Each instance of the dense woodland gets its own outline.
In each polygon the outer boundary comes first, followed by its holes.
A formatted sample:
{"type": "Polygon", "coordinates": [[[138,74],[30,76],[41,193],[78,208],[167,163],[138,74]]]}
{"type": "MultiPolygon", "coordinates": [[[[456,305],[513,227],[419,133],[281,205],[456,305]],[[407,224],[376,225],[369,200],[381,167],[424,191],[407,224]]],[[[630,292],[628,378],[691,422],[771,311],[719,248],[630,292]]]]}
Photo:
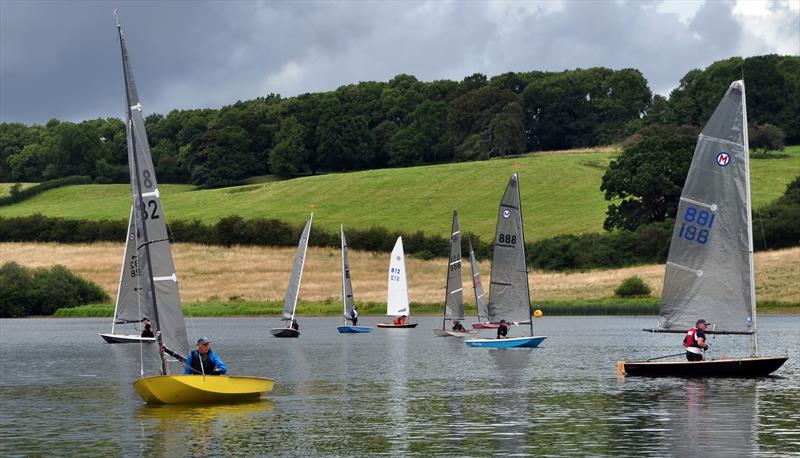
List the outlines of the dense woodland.
{"type": "MultiPolygon", "coordinates": [[[[751,125],[771,124],[784,131],[787,143],[800,142],[800,57],[771,55],[746,58],[731,58],[686,74],[668,98],[653,94],[639,70],[595,68],[553,72],[511,72],[491,77],[476,73],[458,82],[446,80],[422,82],[410,75],[399,75],[387,82],[365,82],[340,87],[334,91],[284,98],[274,94],[216,109],[175,110],[166,115],[152,114],[147,117],[149,140],[160,181],[215,187],[237,183],[251,176],[274,174],[284,177],[329,172],[484,159],[533,151],[588,147],[616,143],[649,126],[665,124],[701,126],[710,115],[728,85],[744,73],[747,83],[748,115],[751,125]]],[[[0,124],[0,182],[38,182],[76,175],[87,176],[96,183],[125,182],[129,181],[124,124],[117,118],[70,123],[53,119],[45,125],[0,124]]],[[[632,227],[618,220],[607,222],[608,227],[632,227]]]]}

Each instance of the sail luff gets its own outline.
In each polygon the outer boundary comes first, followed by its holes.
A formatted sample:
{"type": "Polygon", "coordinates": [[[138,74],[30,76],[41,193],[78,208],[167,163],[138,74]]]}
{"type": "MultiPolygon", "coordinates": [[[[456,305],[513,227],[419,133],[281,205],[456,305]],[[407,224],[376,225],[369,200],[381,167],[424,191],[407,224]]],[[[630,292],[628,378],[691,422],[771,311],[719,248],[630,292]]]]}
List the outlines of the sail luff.
{"type": "MultiPolygon", "coordinates": [[[[125,86],[129,161],[136,230],[137,248],[137,258],[140,276],[140,296],[152,309],[154,323],[163,340],[165,346],[180,354],[187,354],[189,350],[184,319],[180,301],[178,282],[170,249],[164,214],[146,133],[142,107],[137,95],[127,49],[119,24],[118,31],[122,55],[125,86]]],[[[166,364],[162,362],[162,373],[166,373],[166,364]]]]}
{"type": "Polygon", "coordinates": [[[387,284],[387,315],[391,316],[410,315],[410,311],[407,287],[407,279],[405,267],[402,237],[398,237],[391,254],[387,284]]]}
{"type": "Polygon", "coordinates": [[[458,219],[457,211],[454,210],[451,228],[450,247],[448,259],[446,275],[447,281],[445,291],[444,312],[442,325],[444,330],[447,319],[463,319],[464,312],[463,295],[463,288],[461,275],[462,267],[461,245],[460,230],[458,219]]]}
{"type": "Polygon", "coordinates": [[[741,81],[742,103],[742,128],[745,164],[746,214],[747,218],[748,240],[750,283],[751,292],[750,297],[751,314],[752,318],[753,346],[753,355],[758,355],[757,330],[756,292],[755,291],[755,272],[753,250],[754,252],[752,214],[752,200],[750,182],[749,141],[749,134],[747,116],[746,89],[743,78],[741,81]]]}
{"type": "Polygon", "coordinates": [[[750,209],[748,149],[746,143],[746,117],[743,81],[733,81],[699,136],[678,206],[666,267],[661,302],[659,330],[685,330],[693,326],[698,318],[708,319],[719,333],[754,333],[754,276],[752,258],[752,226],[750,209]]]}
{"type": "Polygon", "coordinates": [[[351,280],[349,256],[349,250],[342,225],[340,225],[340,231],[342,250],[342,291],[344,318],[344,324],[347,325],[347,319],[351,317],[351,313],[354,307],[354,299],[351,280]]]}
{"type": "Polygon", "coordinates": [[[284,302],[283,315],[282,320],[291,322],[294,318],[301,284],[305,258],[306,254],[313,217],[312,212],[305,225],[300,238],[296,252],[284,302]]]}
{"type": "Polygon", "coordinates": [[[531,318],[531,311],[523,235],[518,178],[516,172],[510,179],[500,204],[498,212],[496,231],[493,247],[493,257],[490,283],[491,287],[488,308],[490,321],[498,323],[501,319],[528,324],[531,318]]]}
{"type": "Polygon", "coordinates": [[[485,297],[477,262],[470,239],[469,243],[470,261],[473,289],[475,297],[478,322],[488,320],[488,311],[486,307],[485,297]]]}

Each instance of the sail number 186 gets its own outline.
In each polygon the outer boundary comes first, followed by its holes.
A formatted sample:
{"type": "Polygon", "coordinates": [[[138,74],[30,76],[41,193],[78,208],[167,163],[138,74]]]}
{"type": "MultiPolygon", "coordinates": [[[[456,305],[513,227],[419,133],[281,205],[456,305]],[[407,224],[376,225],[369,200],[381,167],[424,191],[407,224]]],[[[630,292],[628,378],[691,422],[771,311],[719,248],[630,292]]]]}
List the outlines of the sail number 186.
{"type": "Polygon", "coordinates": [[[683,216],[683,220],[679,232],[678,237],[683,238],[689,241],[694,241],[701,244],[706,244],[708,240],[715,217],[715,213],[693,207],[687,207],[683,216]]]}

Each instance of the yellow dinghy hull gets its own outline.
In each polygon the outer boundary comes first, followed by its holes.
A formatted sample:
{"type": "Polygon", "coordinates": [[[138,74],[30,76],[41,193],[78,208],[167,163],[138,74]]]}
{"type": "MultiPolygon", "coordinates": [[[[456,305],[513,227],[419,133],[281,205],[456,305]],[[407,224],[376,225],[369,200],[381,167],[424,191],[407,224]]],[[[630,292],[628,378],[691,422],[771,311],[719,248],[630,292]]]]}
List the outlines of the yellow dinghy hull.
{"type": "Polygon", "coordinates": [[[151,404],[201,404],[245,402],[258,400],[261,394],[272,390],[274,381],[266,378],[239,376],[165,375],[141,378],[133,383],[134,389],[145,402],[151,404]]]}

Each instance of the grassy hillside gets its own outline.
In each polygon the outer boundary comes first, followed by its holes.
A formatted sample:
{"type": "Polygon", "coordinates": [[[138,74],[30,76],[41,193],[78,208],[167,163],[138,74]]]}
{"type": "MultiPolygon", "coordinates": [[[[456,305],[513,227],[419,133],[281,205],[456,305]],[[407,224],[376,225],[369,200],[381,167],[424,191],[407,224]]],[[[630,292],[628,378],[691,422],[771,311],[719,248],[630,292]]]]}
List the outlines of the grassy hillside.
{"type": "MultiPolygon", "coordinates": [[[[345,226],[364,228],[379,226],[397,230],[447,234],[452,208],[458,208],[462,229],[490,239],[493,235],[497,205],[511,173],[519,172],[527,240],[536,240],[566,233],[601,232],[607,204],[599,188],[602,175],[615,152],[607,150],[565,153],[542,153],[519,158],[396,169],[388,169],[318,176],[211,190],[196,190],[186,185],[161,185],[167,218],[180,219],[198,219],[208,223],[232,215],[275,218],[299,224],[314,210],[316,225],[335,231],[342,222],[345,226]]],[[[80,185],[51,190],[18,204],[0,208],[0,216],[18,216],[39,213],[50,216],[96,219],[123,219],[127,217],[130,203],[130,190],[128,185],[80,185]]],[[[756,207],[768,203],[782,194],[787,183],[800,172],[800,147],[791,147],[782,157],[752,160],[752,178],[753,200],[756,207]]]]}

